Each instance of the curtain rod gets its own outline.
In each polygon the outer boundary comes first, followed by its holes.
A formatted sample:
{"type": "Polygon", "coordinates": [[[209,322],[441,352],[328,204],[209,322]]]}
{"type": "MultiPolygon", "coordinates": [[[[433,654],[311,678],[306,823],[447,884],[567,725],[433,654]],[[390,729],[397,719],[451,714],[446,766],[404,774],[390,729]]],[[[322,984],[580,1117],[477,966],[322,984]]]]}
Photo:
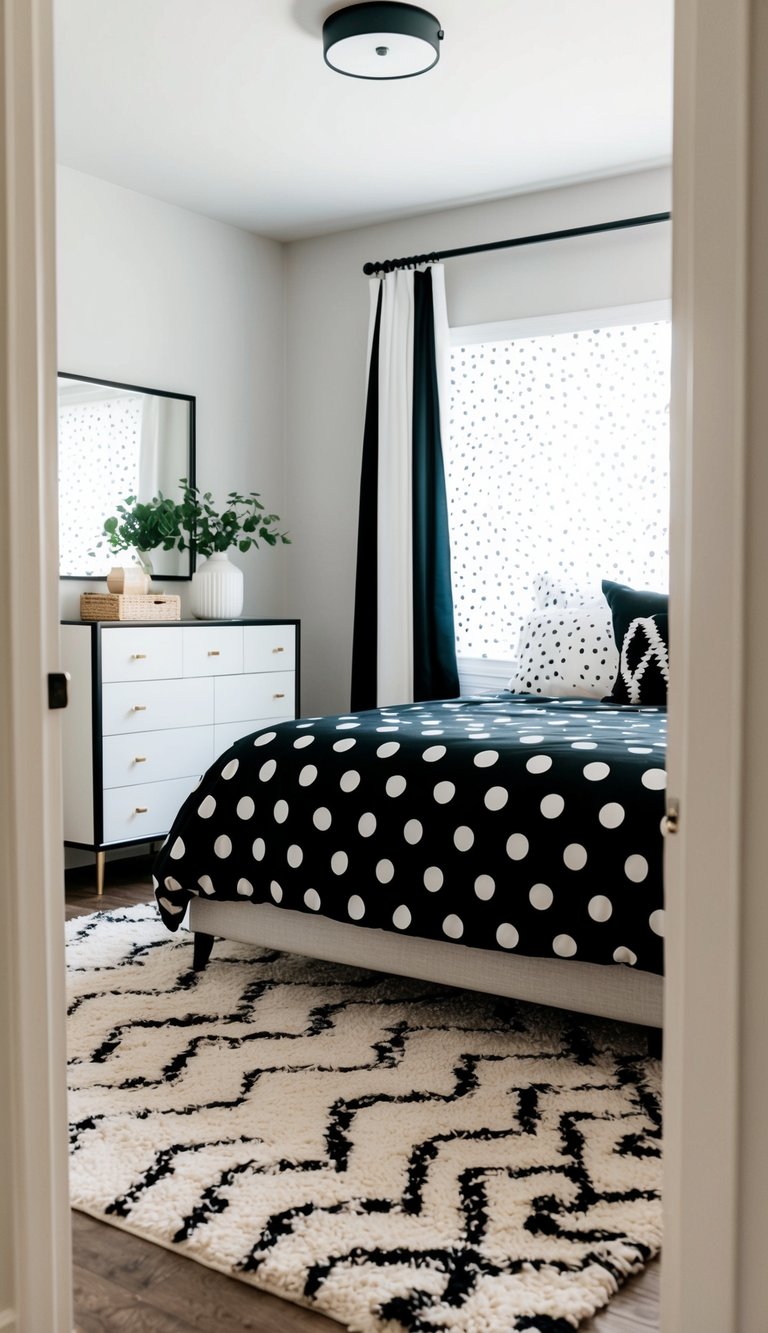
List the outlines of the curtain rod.
{"type": "Polygon", "coordinates": [[[670,211],[651,214],[520,237],[398,259],[364,263],[363,272],[368,275],[437,262],[444,259],[485,252],[625,229],[668,221],[671,217],[670,211]]]}

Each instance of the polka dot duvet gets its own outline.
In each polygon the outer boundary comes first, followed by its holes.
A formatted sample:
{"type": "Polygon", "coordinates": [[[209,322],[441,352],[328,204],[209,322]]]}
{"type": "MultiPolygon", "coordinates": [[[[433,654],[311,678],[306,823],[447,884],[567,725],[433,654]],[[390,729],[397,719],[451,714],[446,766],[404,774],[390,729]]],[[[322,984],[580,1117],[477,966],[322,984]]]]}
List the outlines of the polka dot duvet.
{"type": "Polygon", "coordinates": [[[663,932],[662,854],[664,817],[666,709],[577,699],[548,699],[504,693],[493,698],[441,701],[275,724],[239,741],[213,764],[181,809],[154,866],[157,903],[166,926],[175,931],[191,896],[271,903],[344,922],[530,956],[571,958],[602,964],[623,963],[650,972],[662,972],[663,932]]]}

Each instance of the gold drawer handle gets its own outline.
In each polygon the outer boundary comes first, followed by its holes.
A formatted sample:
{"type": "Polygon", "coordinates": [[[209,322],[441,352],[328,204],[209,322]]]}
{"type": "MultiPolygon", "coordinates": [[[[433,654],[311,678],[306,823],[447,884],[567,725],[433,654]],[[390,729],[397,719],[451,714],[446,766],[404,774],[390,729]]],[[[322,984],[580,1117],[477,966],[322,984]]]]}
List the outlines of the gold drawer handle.
{"type": "Polygon", "coordinates": [[[140,763],[147,762],[146,757],[144,756],[134,756],[133,762],[137,764],[140,763]]]}
{"type": "Polygon", "coordinates": [[[131,711],[146,711],[148,706],[144,705],[135,705],[131,707],[131,711]]]}
{"type": "Polygon", "coordinates": [[[135,814],[142,814],[148,812],[148,807],[135,807],[135,814]]]}
{"type": "Polygon", "coordinates": [[[132,653],[132,659],[137,661],[146,659],[147,655],[146,653],[132,653]]]}
{"type": "Polygon", "coordinates": [[[221,655],[220,650],[208,650],[208,657],[217,657],[221,655]]]}
{"type": "Polygon", "coordinates": [[[274,653],[281,653],[285,651],[285,648],[282,646],[277,646],[272,649],[273,654],[274,653]]]}
{"type": "Polygon", "coordinates": [[[273,694],[273,698],[276,699],[281,699],[285,698],[285,694],[281,692],[273,694]]]}

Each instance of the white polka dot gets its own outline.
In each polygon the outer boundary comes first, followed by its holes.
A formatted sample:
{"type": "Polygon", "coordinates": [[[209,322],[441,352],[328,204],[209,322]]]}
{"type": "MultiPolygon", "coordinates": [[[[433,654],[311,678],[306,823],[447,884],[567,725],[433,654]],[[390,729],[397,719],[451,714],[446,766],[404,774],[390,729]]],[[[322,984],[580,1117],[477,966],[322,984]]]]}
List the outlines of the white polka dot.
{"type": "Polygon", "coordinates": [[[180,859],[185,855],[185,845],[181,837],[177,837],[169,852],[170,859],[180,859]]]}
{"type": "Polygon", "coordinates": [[[236,813],[240,819],[245,820],[251,819],[255,811],[255,804],[252,798],[246,795],[241,798],[238,803],[236,809],[236,813]]]}
{"type": "Polygon", "coordinates": [[[348,856],[345,852],[340,850],[335,852],[331,858],[331,870],[337,875],[341,875],[345,873],[348,867],[348,856]]]}
{"type": "Polygon", "coordinates": [[[166,876],[164,880],[164,885],[170,892],[180,891],[182,887],[179,881],[172,876],[166,876]]]}
{"type": "Polygon", "coordinates": [[[498,751],[494,750],[485,750],[477,753],[474,757],[473,761],[475,765],[481,768],[493,766],[498,761],[499,755],[498,751]]]}
{"type": "Polygon", "coordinates": [[[475,879],[474,886],[474,890],[476,895],[480,900],[487,901],[491,899],[495,892],[495,881],[490,875],[482,874],[475,879]]]}
{"type": "Polygon", "coordinates": [[[616,828],[620,826],[624,820],[625,816],[625,811],[622,805],[616,802],[612,802],[605,805],[600,809],[598,817],[600,822],[605,828],[610,829],[616,828]]]}
{"type": "Polygon", "coordinates": [[[637,963],[637,956],[632,950],[625,946],[619,946],[614,951],[613,958],[616,963],[621,963],[633,966],[637,963]]]}
{"type": "Polygon", "coordinates": [[[353,895],[348,902],[347,910],[351,919],[357,921],[362,919],[365,914],[365,904],[361,897],[357,895],[353,895]]]}
{"type": "Polygon", "coordinates": [[[572,843],[565,847],[563,855],[563,859],[567,868],[576,871],[581,870],[587,862],[587,853],[585,848],[580,844],[576,843],[572,843]]]}
{"type": "Polygon", "coordinates": [[[422,755],[422,759],[427,762],[435,762],[440,760],[446,753],[446,745],[439,744],[427,748],[422,755]]]}
{"type": "Polygon", "coordinates": [[[388,883],[393,879],[395,871],[393,863],[387,859],[381,859],[376,866],[376,876],[380,883],[388,883]]]}
{"type": "Polygon", "coordinates": [[[634,854],[629,856],[625,862],[624,870],[627,877],[632,882],[639,883],[645,880],[648,874],[649,867],[646,858],[639,854],[634,854]]]}
{"type": "Polygon", "coordinates": [[[305,904],[311,911],[318,911],[321,905],[321,900],[319,895],[315,889],[309,889],[304,893],[303,900],[305,904]]]}
{"type": "Polygon", "coordinates": [[[211,817],[215,811],[216,807],[216,802],[214,797],[209,794],[203,800],[198,808],[197,812],[200,818],[206,819],[211,817]]]}
{"type": "Polygon", "coordinates": [[[378,757],[385,759],[393,756],[400,750],[400,743],[398,742],[391,741],[382,744],[378,747],[376,752],[378,757]]]}
{"type": "Polygon", "coordinates": [[[336,729],[341,730],[351,729],[359,727],[359,722],[344,722],[337,724],[336,729]]]}
{"type": "Polygon", "coordinates": [[[288,863],[293,868],[298,868],[301,864],[303,860],[303,849],[295,843],[289,846],[286,854],[288,863]]]}
{"type": "Polygon", "coordinates": [[[521,735],[519,739],[522,744],[541,744],[544,740],[544,735],[521,735]]]}
{"type": "Polygon", "coordinates": [[[239,768],[239,760],[236,757],[228,762],[222,770],[221,777],[225,780],[230,780],[237,772],[239,768]]]}
{"type": "Polygon", "coordinates": [[[321,831],[325,831],[331,826],[332,820],[332,816],[330,810],[325,807],[318,807],[313,814],[313,822],[316,828],[321,831]]]}
{"type": "Polygon", "coordinates": [[[256,737],[253,742],[254,747],[258,747],[263,746],[271,742],[276,736],[276,732],[272,731],[260,734],[256,737]]]}
{"type": "Polygon", "coordinates": [[[203,892],[209,895],[214,893],[214,885],[210,876],[206,874],[198,878],[197,883],[202,888],[203,892]]]}
{"type": "Polygon", "coordinates": [[[384,726],[378,726],[376,729],[377,733],[387,733],[396,732],[400,729],[398,725],[388,725],[384,726]]]}
{"type": "Polygon", "coordinates": [[[225,833],[216,838],[213,849],[216,856],[223,859],[229,856],[232,850],[232,844],[230,839],[225,833]]]}
{"type": "Polygon", "coordinates": [[[449,938],[458,939],[463,935],[464,928],[463,923],[457,915],[453,914],[449,914],[444,920],[442,924],[443,931],[449,938]]]}
{"type": "Polygon", "coordinates": [[[412,918],[411,913],[406,905],[401,905],[394,911],[392,919],[393,923],[397,929],[404,930],[408,928],[411,923],[412,918]]]}
{"type": "Polygon", "coordinates": [[[515,948],[519,940],[519,934],[515,927],[509,923],[502,923],[498,928],[496,932],[496,939],[501,948],[510,949],[515,948]]]}
{"type": "Polygon", "coordinates": [[[345,738],[335,742],[332,747],[334,751],[342,753],[347,751],[356,745],[356,738],[345,738]]]}
{"type": "Polygon", "coordinates": [[[432,865],[425,870],[423,878],[424,884],[427,890],[431,892],[437,892],[443,887],[444,878],[442,870],[432,865]]]}
{"type": "Polygon", "coordinates": [[[263,859],[266,851],[266,846],[263,838],[259,837],[253,842],[252,849],[252,854],[255,860],[259,861],[263,859]]]}
{"type": "Polygon", "coordinates": [[[407,783],[405,777],[398,775],[393,775],[387,780],[386,787],[386,791],[387,795],[393,798],[399,797],[406,789],[407,783]]]}
{"type": "Polygon", "coordinates": [[[571,748],[579,750],[591,750],[598,748],[596,742],[592,741],[576,741],[571,743],[571,748]]]}
{"type": "Polygon", "coordinates": [[[416,819],[411,819],[405,824],[404,831],[404,839],[411,845],[415,845],[421,840],[423,833],[423,828],[421,822],[416,819]]]}
{"type": "Polygon", "coordinates": [[[270,780],[275,773],[277,765],[275,759],[270,759],[263,765],[259,771],[259,777],[262,782],[266,782],[270,780]]]}
{"type": "Polygon", "coordinates": [[[492,811],[497,811],[502,809],[508,802],[509,794],[506,788],[499,786],[494,786],[487,791],[484,798],[484,803],[487,808],[492,811]]]}
{"type": "Polygon", "coordinates": [[[506,846],[507,855],[513,860],[522,860],[527,855],[529,848],[529,842],[526,836],[520,833],[515,833],[508,838],[506,846]]]}
{"type": "Polygon", "coordinates": [[[597,922],[605,922],[611,917],[613,910],[611,900],[604,895],[596,895],[589,900],[588,907],[588,912],[591,918],[597,922]]]}
{"type": "Polygon", "coordinates": [[[584,777],[589,781],[600,781],[605,779],[610,773],[610,766],[606,763],[599,761],[594,761],[587,764],[583,769],[584,777]]]}
{"type": "Polygon", "coordinates": [[[453,841],[458,851],[463,852],[470,850],[474,843],[475,837],[473,830],[467,826],[459,826],[454,833],[453,841]]]}
{"type": "Polygon", "coordinates": [[[530,758],[526,763],[526,768],[530,773],[537,774],[541,774],[548,771],[552,766],[553,761],[551,757],[546,755],[538,755],[530,758]]]}
{"type": "Polygon", "coordinates": [[[370,812],[366,812],[360,818],[358,822],[358,831],[361,837],[370,837],[376,831],[377,823],[375,815],[370,812]]]}
{"type": "Polygon", "coordinates": [[[277,903],[282,902],[283,892],[282,888],[278,882],[272,879],[270,886],[270,893],[273,899],[277,903]]]}
{"type": "Polygon", "coordinates": [[[663,938],[664,935],[664,909],[657,909],[649,916],[649,924],[652,931],[663,938]]]}
{"type": "Polygon", "coordinates": [[[662,790],[666,788],[667,778],[666,773],[664,769],[654,768],[656,769],[650,769],[643,773],[641,780],[642,784],[647,788],[651,790],[662,790]]]}
{"type": "Polygon", "coordinates": [[[281,799],[277,801],[274,807],[273,815],[275,822],[281,824],[285,822],[289,813],[289,807],[287,802],[281,799]]]}
{"type": "Polygon", "coordinates": [[[455,793],[455,785],[449,781],[443,781],[436,785],[433,793],[435,801],[441,804],[446,804],[452,799],[455,793]]]}
{"type": "Polygon", "coordinates": [[[301,787],[306,787],[312,784],[316,779],[318,775],[318,771],[316,765],[306,765],[300,771],[298,780],[301,787]]]}
{"type": "Polygon", "coordinates": [[[651,747],[644,747],[628,746],[628,753],[639,754],[652,754],[653,752],[651,747]]]}
{"type": "Polygon", "coordinates": [[[574,956],[577,951],[577,944],[569,934],[559,934],[554,938],[552,946],[554,954],[565,958],[574,956]]]}
{"type": "Polygon", "coordinates": [[[353,791],[360,785],[360,775],[358,771],[354,770],[348,770],[342,776],[339,783],[341,790],[348,793],[353,791]]]}
{"type": "Polygon", "coordinates": [[[552,889],[548,885],[541,883],[537,883],[530,888],[529,893],[529,899],[533,907],[539,910],[547,910],[552,904],[554,897],[552,889]]]}
{"type": "Polygon", "coordinates": [[[304,748],[310,745],[314,742],[315,738],[313,735],[309,734],[296,739],[293,744],[296,749],[304,748]]]}
{"type": "Polygon", "coordinates": [[[240,878],[237,883],[236,890],[239,896],[252,896],[254,891],[252,883],[245,878],[240,878]]]}
{"type": "Polygon", "coordinates": [[[544,797],[540,803],[540,809],[543,816],[548,819],[556,819],[563,811],[565,803],[562,796],[555,793],[551,793],[544,797]]]}

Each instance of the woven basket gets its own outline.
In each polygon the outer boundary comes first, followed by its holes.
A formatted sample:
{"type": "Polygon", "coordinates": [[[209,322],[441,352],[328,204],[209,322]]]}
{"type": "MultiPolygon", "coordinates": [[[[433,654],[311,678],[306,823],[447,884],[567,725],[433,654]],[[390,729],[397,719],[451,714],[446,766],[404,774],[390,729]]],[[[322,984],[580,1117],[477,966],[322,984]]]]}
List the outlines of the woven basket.
{"type": "Polygon", "coordinates": [[[103,593],[83,593],[80,599],[80,617],[84,621],[180,621],[180,595],[134,595],[103,593]]]}

